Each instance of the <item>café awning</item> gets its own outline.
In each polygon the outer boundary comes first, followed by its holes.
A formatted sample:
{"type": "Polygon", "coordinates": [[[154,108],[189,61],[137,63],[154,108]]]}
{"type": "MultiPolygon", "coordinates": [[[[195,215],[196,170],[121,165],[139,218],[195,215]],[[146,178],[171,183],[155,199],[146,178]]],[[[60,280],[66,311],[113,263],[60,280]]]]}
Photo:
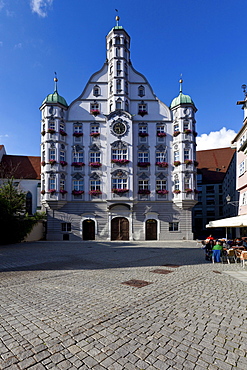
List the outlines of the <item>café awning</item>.
{"type": "Polygon", "coordinates": [[[245,215],[241,215],[233,217],[227,218],[211,221],[206,225],[206,228],[226,227],[242,227],[246,226],[247,228],[247,214],[245,215]]]}

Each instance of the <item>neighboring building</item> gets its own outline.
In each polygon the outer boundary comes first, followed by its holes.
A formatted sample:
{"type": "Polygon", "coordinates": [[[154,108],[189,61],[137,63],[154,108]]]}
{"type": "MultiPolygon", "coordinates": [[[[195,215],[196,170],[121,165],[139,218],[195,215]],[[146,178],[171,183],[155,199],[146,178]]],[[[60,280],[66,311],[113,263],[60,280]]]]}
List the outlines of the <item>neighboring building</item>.
{"type": "Polygon", "coordinates": [[[233,199],[237,200],[236,183],[236,155],[235,151],[229,147],[227,148],[223,148],[207,150],[197,151],[197,159],[198,163],[197,176],[197,189],[201,191],[198,196],[198,202],[193,209],[193,230],[195,238],[205,239],[211,231],[215,237],[221,237],[225,236],[225,230],[221,228],[212,230],[207,229],[206,226],[209,222],[226,217],[236,216],[237,212],[237,208],[230,204],[227,204],[226,198],[228,195],[233,199]]]}
{"type": "Polygon", "coordinates": [[[92,75],[80,96],[68,105],[65,99],[58,94],[56,77],[54,93],[47,96],[40,107],[42,117],[41,136],[41,183],[42,205],[47,209],[48,219],[47,240],[152,240],[193,239],[191,216],[191,209],[197,203],[196,174],[195,114],[197,110],[191,98],[182,92],[182,79],[180,83],[180,93],[172,102],[170,108],[156,97],[146,78],[134,69],[130,61],[130,37],[120,24],[117,16],[117,24],[106,36],[106,49],[107,59],[101,70],[92,75]]]}
{"type": "Polygon", "coordinates": [[[0,144],[0,184],[7,180],[7,179],[14,178],[14,184],[22,191],[26,193],[26,211],[30,214],[34,214],[36,211],[41,209],[40,200],[40,171],[41,173],[40,157],[30,156],[7,155],[4,146],[0,144]]]}

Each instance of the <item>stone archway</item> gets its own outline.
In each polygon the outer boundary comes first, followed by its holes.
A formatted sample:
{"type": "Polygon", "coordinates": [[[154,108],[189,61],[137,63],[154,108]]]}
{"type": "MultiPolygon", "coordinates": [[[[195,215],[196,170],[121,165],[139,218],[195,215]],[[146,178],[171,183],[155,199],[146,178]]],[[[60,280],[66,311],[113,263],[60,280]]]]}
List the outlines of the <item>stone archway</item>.
{"type": "Polygon", "coordinates": [[[116,217],[112,219],[111,224],[111,240],[123,240],[128,241],[129,239],[129,222],[127,218],[123,217],[116,217]]]}

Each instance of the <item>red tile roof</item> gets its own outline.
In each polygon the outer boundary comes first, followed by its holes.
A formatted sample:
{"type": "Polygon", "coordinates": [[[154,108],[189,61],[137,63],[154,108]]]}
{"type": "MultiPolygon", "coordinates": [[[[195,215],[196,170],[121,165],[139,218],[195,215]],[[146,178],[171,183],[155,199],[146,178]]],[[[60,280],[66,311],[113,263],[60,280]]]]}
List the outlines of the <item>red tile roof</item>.
{"type": "Polygon", "coordinates": [[[202,179],[203,183],[220,183],[222,182],[235,153],[235,150],[229,147],[225,148],[221,148],[208,150],[196,151],[198,166],[198,173],[201,173],[203,177],[202,179]]]}
{"type": "Polygon", "coordinates": [[[3,155],[2,160],[0,164],[0,176],[4,178],[8,178],[13,177],[17,179],[40,179],[41,167],[41,161],[40,157],[32,156],[5,155],[3,155]]]}

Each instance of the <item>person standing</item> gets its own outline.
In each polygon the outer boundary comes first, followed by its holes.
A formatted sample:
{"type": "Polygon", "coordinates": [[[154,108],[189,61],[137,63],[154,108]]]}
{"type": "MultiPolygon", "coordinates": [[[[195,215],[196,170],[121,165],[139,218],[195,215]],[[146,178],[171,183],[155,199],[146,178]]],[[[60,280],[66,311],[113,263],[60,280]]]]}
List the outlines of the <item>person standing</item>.
{"type": "Polygon", "coordinates": [[[216,262],[221,262],[220,259],[221,253],[223,249],[223,246],[221,241],[217,240],[215,245],[213,246],[212,250],[213,254],[212,257],[212,261],[218,263],[216,262]]]}

